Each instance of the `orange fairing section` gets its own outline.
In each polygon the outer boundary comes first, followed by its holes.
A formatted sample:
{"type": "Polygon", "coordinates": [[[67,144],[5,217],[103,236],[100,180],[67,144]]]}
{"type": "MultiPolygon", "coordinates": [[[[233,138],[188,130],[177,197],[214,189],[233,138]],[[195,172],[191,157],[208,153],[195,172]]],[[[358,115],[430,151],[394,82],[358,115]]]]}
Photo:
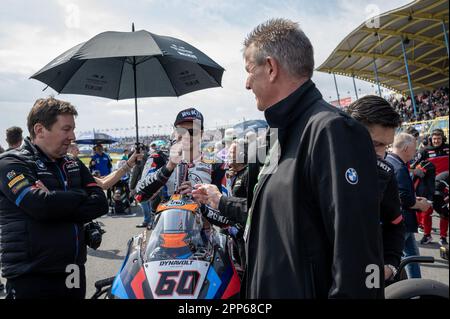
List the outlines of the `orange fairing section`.
{"type": "Polygon", "coordinates": [[[187,234],[185,233],[177,233],[173,234],[161,234],[162,240],[163,238],[163,242],[161,245],[162,247],[167,248],[179,248],[187,246],[188,245],[184,242],[184,238],[185,238],[187,234]]]}
{"type": "Polygon", "coordinates": [[[160,204],[157,209],[157,213],[158,213],[165,210],[172,209],[186,210],[194,212],[198,209],[198,204],[194,203],[187,204],[180,206],[178,206],[170,205],[170,201],[165,204],[160,204]]]}

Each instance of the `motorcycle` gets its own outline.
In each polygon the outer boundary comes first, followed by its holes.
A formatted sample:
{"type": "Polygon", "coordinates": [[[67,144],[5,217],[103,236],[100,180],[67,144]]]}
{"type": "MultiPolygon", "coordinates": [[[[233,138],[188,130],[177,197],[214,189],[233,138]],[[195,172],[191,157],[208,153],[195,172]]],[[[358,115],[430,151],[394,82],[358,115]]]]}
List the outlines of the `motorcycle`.
{"type": "MultiPolygon", "coordinates": [[[[154,224],[152,230],[146,229],[129,241],[126,256],[121,268],[116,276],[95,283],[96,290],[93,299],[104,297],[115,299],[219,299],[238,298],[240,289],[240,279],[232,259],[227,236],[223,234],[206,220],[201,213],[199,205],[188,196],[175,193],[168,201],[159,205],[156,211],[154,224]]],[[[186,174],[178,180],[186,180],[186,174]]]]}
{"type": "Polygon", "coordinates": [[[449,299],[449,286],[437,281],[428,279],[408,279],[405,269],[406,265],[413,263],[434,263],[435,261],[433,257],[427,256],[409,256],[411,257],[404,258],[397,269],[397,273],[391,282],[387,283],[387,287],[385,289],[385,299],[449,299]]]}

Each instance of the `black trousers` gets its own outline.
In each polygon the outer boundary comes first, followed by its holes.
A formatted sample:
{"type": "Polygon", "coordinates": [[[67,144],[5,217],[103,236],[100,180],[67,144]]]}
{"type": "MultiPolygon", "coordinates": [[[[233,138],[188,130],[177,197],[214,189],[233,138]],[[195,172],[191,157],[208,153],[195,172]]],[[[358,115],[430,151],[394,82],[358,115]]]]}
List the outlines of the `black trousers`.
{"type": "Polygon", "coordinates": [[[86,291],[86,279],[84,266],[80,266],[80,288],[68,288],[66,284],[66,280],[70,274],[66,273],[40,274],[28,274],[13,278],[7,280],[6,285],[6,299],[84,299],[86,291]]]}

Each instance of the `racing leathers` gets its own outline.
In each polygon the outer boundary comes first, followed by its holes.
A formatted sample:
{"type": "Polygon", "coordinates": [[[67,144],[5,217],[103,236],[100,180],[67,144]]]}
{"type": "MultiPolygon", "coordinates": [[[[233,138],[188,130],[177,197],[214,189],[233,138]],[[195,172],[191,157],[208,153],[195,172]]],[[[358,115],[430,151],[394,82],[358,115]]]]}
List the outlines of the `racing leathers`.
{"type": "MultiPolygon", "coordinates": [[[[162,198],[163,201],[168,199],[176,190],[177,185],[176,176],[174,172],[177,168],[171,171],[165,165],[155,171],[149,173],[141,178],[136,187],[136,198],[139,202],[151,199],[158,195],[160,190],[164,187],[162,198]]],[[[188,164],[188,179],[194,187],[195,184],[203,184],[203,183],[216,185],[221,190],[225,172],[221,166],[204,163],[201,158],[199,158],[188,164]]]]}
{"type": "Polygon", "coordinates": [[[449,145],[444,143],[439,146],[433,146],[431,145],[422,150],[418,155],[415,161],[417,163],[427,160],[434,164],[436,170],[435,174],[437,175],[445,171],[449,171],[449,145]]]}
{"type": "Polygon", "coordinates": [[[108,212],[108,204],[103,190],[97,185],[88,169],[80,160],[68,155],[54,161],[50,160],[39,148],[26,138],[22,147],[0,155],[0,221],[1,233],[0,240],[2,271],[2,276],[11,279],[18,278],[25,275],[65,274],[67,266],[71,264],[83,266],[86,261],[86,247],[84,229],[84,224],[108,212]],[[40,182],[47,188],[48,192],[37,186],[40,182]]]}

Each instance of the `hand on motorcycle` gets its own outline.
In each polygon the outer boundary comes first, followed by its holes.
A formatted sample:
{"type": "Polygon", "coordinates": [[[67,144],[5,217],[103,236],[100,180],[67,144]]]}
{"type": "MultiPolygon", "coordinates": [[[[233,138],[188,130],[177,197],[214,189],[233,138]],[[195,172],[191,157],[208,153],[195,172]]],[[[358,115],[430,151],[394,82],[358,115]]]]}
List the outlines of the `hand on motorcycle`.
{"type": "Polygon", "coordinates": [[[385,265],[384,268],[384,280],[387,280],[391,278],[393,274],[393,272],[391,268],[385,265]]]}
{"type": "Polygon", "coordinates": [[[198,202],[202,204],[206,204],[212,208],[217,210],[219,206],[220,199],[222,195],[217,186],[210,184],[198,184],[194,185],[194,190],[192,191],[192,195],[194,199],[198,202]]]}
{"type": "Polygon", "coordinates": [[[191,194],[192,192],[192,185],[190,181],[185,181],[183,182],[182,182],[179,188],[179,191],[181,195],[191,194]]]}

